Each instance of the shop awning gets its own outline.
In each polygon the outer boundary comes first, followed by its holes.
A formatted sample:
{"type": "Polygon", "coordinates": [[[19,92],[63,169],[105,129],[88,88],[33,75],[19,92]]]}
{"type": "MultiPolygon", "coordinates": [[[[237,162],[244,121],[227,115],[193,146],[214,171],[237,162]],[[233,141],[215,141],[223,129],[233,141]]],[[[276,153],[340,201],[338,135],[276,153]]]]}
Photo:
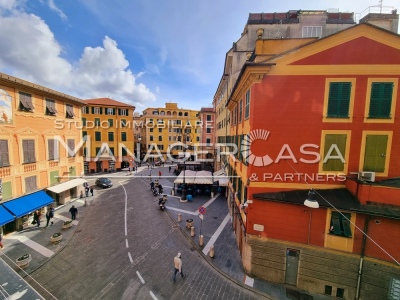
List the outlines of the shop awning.
{"type": "Polygon", "coordinates": [[[196,171],[196,176],[194,182],[196,184],[213,184],[212,177],[212,173],[208,171],[198,171],[197,173],[196,171]]]}
{"type": "Polygon", "coordinates": [[[220,169],[220,170],[213,173],[214,179],[214,181],[218,181],[219,182],[219,186],[228,186],[229,181],[229,177],[226,174],[224,169],[220,169]]]}
{"type": "Polygon", "coordinates": [[[14,216],[1,205],[0,206],[0,226],[1,226],[10,222],[14,220],[15,218],[14,216]]]}
{"type": "Polygon", "coordinates": [[[181,171],[181,172],[177,178],[175,179],[174,183],[183,183],[184,180],[183,180],[185,176],[185,183],[188,184],[193,184],[195,179],[196,172],[191,170],[187,170],[185,171],[181,171]]]}
{"type": "Polygon", "coordinates": [[[58,194],[65,191],[78,186],[80,185],[84,186],[82,185],[87,182],[86,180],[81,178],[77,178],[63,183],[58,184],[54,186],[47,188],[47,190],[58,194]]]}
{"type": "Polygon", "coordinates": [[[43,191],[39,191],[7,202],[4,202],[2,205],[10,211],[18,218],[27,214],[35,210],[43,207],[52,203],[53,203],[53,199],[43,191]]]}

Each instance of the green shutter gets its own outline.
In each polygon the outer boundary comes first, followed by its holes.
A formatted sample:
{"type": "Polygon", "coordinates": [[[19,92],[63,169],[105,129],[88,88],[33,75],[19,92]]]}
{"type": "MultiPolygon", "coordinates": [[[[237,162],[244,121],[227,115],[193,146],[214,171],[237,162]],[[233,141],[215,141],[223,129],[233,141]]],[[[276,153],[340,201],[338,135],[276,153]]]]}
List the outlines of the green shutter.
{"type": "Polygon", "coordinates": [[[384,172],[385,170],[385,164],[388,136],[384,135],[368,135],[366,138],[364,161],[363,171],[384,172]]]}
{"type": "Polygon", "coordinates": [[[340,223],[340,218],[338,213],[334,212],[333,212],[331,217],[333,229],[335,235],[341,235],[342,233],[340,223]]]}
{"type": "Polygon", "coordinates": [[[103,109],[104,108],[100,107],[100,116],[103,112],[103,109]]]}
{"type": "Polygon", "coordinates": [[[96,147],[96,153],[95,154],[96,156],[99,155],[99,154],[101,147],[96,147]]]}
{"type": "MultiPolygon", "coordinates": [[[[340,152],[340,154],[335,151],[335,150],[330,153],[330,156],[337,156],[341,155],[344,159],[345,157],[346,145],[346,141],[347,137],[346,134],[329,134],[325,135],[324,158],[325,158],[332,145],[336,145],[340,152]]],[[[344,169],[344,164],[339,158],[337,159],[328,159],[323,165],[323,171],[343,171],[344,169]]]]}
{"type": "Polygon", "coordinates": [[[351,91],[351,82],[331,82],[329,90],[328,107],[328,111],[327,113],[328,117],[349,117],[349,107],[351,91]]]}
{"type": "Polygon", "coordinates": [[[393,83],[372,83],[371,92],[370,106],[369,111],[369,118],[390,118],[391,112],[391,108],[393,88],[393,83]]]}
{"type": "MultiPolygon", "coordinates": [[[[350,226],[350,222],[343,217],[342,217],[343,233],[345,236],[350,237],[352,236],[350,226]]],[[[347,215],[346,217],[348,217],[347,215]]]]}
{"type": "Polygon", "coordinates": [[[95,140],[97,141],[101,141],[101,132],[95,132],[95,140]]]}
{"type": "Polygon", "coordinates": [[[91,113],[94,114],[94,107],[91,107],[91,113]]]}

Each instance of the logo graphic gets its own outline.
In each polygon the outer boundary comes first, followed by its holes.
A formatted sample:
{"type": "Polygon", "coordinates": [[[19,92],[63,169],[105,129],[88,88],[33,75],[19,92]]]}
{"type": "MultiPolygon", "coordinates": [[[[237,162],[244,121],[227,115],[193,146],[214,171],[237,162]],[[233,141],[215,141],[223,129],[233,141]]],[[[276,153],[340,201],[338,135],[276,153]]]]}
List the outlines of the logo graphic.
{"type": "Polygon", "coordinates": [[[267,154],[263,156],[257,156],[252,153],[251,146],[254,141],[259,140],[267,140],[270,133],[269,131],[261,129],[255,129],[257,130],[252,130],[249,134],[245,135],[241,143],[241,155],[245,158],[247,163],[257,167],[267,166],[273,163],[273,161],[269,155],[267,154]]]}

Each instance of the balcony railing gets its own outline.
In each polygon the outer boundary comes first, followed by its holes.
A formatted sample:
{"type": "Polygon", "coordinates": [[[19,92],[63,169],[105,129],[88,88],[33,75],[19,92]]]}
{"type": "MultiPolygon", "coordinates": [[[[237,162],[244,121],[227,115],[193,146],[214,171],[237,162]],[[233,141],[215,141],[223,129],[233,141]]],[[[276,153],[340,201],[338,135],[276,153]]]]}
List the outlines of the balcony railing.
{"type": "Polygon", "coordinates": [[[11,167],[3,167],[1,168],[0,169],[0,178],[5,178],[3,177],[11,176],[11,167]]]}
{"type": "Polygon", "coordinates": [[[24,172],[32,172],[37,170],[37,164],[35,163],[29,163],[31,164],[26,164],[22,167],[24,167],[24,172]]]}

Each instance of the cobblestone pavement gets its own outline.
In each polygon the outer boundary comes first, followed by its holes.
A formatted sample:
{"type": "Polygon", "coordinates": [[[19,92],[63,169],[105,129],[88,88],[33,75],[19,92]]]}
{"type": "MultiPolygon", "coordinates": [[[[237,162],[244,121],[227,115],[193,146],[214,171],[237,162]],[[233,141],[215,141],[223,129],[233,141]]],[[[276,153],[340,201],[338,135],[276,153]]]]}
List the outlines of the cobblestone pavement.
{"type": "MultiPolygon", "coordinates": [[[[208,197],[197,197],[191,202],[181,203],[178,197],[170,196],[170,190],[173,185],[174,176],[169,177],[168,166],[152,170],[145,168],[140,168],[138,173],[128,175],[126,171],[107,175],[114,183],[113,188],[102,190],[96,188],[94,197],[88,197],[88,205],[84,207],[84,201],[80,199],[56,209],[55,225],[40,229],[32,228],[6,236],[4,240],[6,246],[0,257],[23,277],[35,289],[46,299],[284,299],[313,299],[300,291],[296,291],[299,296],[295,298],[286,296],[287,291],[284,286],[272,284],[258,279],[250,279],[252,287],[245,284],[247,278],[241,266],[240,256],[232,229],[225,198],[220,196],[212,200],[208,197]],[[153,172],[152,176],[160,170],[164,175],[159,179],[164,188],[164,192],[168,194],[167,211],[158,210],[158,198],[152,195],[149,188],[149,173],[153,172]],[[173,283],[173,259],[178,252],[182,253],[184,280],[177,276],[177,282],[173,283]],[[72,204],[79,208],[78,218],[71,229],[61,230],[64,221],[70,218],[68,211],[72,204]],[[16,269],[14,259],[26,253],[32,254],[32,262],[24,271],[16,269]],[[210,259],[204,250],[220,227],[220,231],[215,243],[215,259],[210,259]],[[185,221],[191,218],[196,229],[196,235],[191,238],[189,230],[185,228],[185,221]],[[50,237],[57,232],[62,232],[63,238],[59,244],[51,244],[50,237]],[[203,223],[197,215],[198,206],[205,206],[207,210],[203,223]],[[204,237],[204,248],[197,245],[200,228],[204,237]],[[177,222],[178,214],[182,215],[183,222],[177,222]]],[[[90,184],[96,180],[94,176],[88,179],[90,184]]],[[[328,298],[314,296],[315,300],[328,298]]],[[[34,299],[22,296],[18,299],[34,299]]]]}

